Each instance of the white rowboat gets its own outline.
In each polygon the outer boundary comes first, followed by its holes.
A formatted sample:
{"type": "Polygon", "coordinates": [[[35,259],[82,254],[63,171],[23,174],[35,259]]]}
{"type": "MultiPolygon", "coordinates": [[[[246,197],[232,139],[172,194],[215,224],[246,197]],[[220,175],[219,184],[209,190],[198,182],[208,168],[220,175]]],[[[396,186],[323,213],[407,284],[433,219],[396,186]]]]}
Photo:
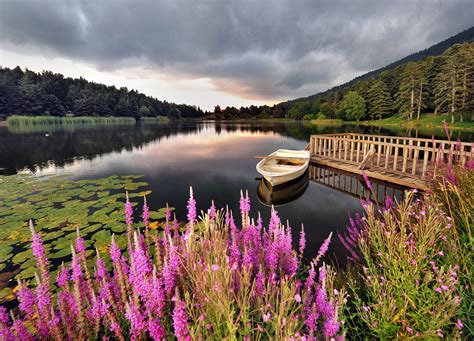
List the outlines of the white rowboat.
{"type": "Polygon", "coordinates": [[[297,178],[303,174],[309,166],[310,152],[303,150],[294,150],[280,149],[269,155],[270,158],[266,158],[262,160],[256,165],[256,169],[273,187],[297,178]]]}

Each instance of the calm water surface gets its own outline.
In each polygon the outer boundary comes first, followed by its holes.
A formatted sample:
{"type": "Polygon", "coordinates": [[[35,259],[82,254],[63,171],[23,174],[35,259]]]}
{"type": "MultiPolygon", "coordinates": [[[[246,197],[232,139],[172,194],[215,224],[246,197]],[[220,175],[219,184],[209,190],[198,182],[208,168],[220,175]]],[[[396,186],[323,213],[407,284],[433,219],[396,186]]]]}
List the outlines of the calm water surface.
{"type": "MultiPolygon", "coordinates": [[[[7,174],[28,171],[39,175],[48,174],[70,174],[73,179],[85,179],[105,177],[112,175],[143,174],[153,192],[148,198],[151,208],[158,209],[167,203],[176,208],[178,219],[185,219],[185,208],[190,185],[194,190],[199,209],[207,209],[213,199],[219,208],[227,204],[237,213],[240,189],[249,191],[254,217],[259,210],[267,222],[270,208],[258,202],[257,193],[260,175],[256,172],[254,155],[265,155],[279,148],[302,149],[307,145],[310,134],[352,131],[390,135],[413,135],[417,132],[393,132],[372,127],[322,127],[306,126],[301,123],[249,123],[182,122],[170,124],[158,125],[81,127],[64,130],[41,128],[36,131],[13,131],[0,126],[0,172],[7,174]]],[[[360,199],[311,181],[301,197],[278,207],[281,218],[289,220],[294,236],[304,223],[308,242],[307,255],[313,254],[322,241],[333,231],[344,228],[350,215],[361,211],[360,199]]],[[[336,237],[331,247],[338,255],[343,250],[336,237]]],[[[459,133],[454,137],[472,141],[473,135],[459,133]]]]}

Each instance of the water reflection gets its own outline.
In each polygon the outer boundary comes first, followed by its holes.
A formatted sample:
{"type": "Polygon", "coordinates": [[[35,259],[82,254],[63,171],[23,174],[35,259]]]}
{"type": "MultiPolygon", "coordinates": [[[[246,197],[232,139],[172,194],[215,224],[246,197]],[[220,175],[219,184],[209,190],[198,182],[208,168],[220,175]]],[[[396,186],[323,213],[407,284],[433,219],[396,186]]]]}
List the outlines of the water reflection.
{"type": "Polygon", "coordinates": [[[273,186],[264,178],[261,179],[257,189],[257,196],[260,202],[261,203],[267,206],[280,206],[288,203],[295,200],[301,196],[302,196],[308,186],[309,182],[308,172],[307,172],[298,178],[277,186],[273,186]]]}
{"type": "Polygon", "coordinates": [[[387,197],[391,198],[394,201],[399,201],[403,198],[403,194],[406,188],[395,184],[389,183],[375,179],[371,179],[371,188],[369,188],[363,179],[362,176],[336,169],[324,166],[317,166],[311,165],[308,171],[310,180],[321,184],[325,186],[344,193],[353,197],[363,199],[368,199],[379,204],[383,204],[387,197]]]}
{"type": "MultiPolygon", "coordinates": [[[[431,133],[442,138],[444,133],[441,129],[427,132],[420,132],[412,129],[393,131],[376,127],[346,125],[334,126],[317,126],[307,123],[285,122],[188,122],[178,122],[173,124],[131,125],[122,126],[118,125],[86,126],[82,125],[60,128],[56,126],[50,129],[46,126],[34,127],[30,130],[17,130],[4,127],[0,127],[0,168],[4,174],[13,174],[22,170],[28,170],[32,172],[39,172],[49,167],[63,167],[74,163],[75,159],[92,160],[96,157],[114,152],[129,151],[142,148],[146,144],[178,136],[198,135],[204,130],[210,135],[219,136],[225,134],[241,133],[248,137],[258,134],[268,134],[276,136],[281,136],[308,142],[310,134],[337,133],[348,132],[403,136],[431,137],[431,133]],[[45,130],[50,136],[45,136],[45,130]]],[[[460,139],[464,141],[470,141],[474,139],[471,133],[465,133],[454,130],[450,139],[460,139]]],[[[200,152],[197,148],[193,148],[192,153],[200,152]]]]}
{"type": "MultiPolygon", "coordinates": [[[[352,132],[386,134],[395,134],[389,131],[372,127],[356,126],[341,126],[317,127],[300,123],[184,122],[162,125],[102,126],[88,129],[53,130],[48,138],[41,132],[12,133],[5,127],[0,127],[0,167],[11,173],[27,170],[41,174],[72,174],[72,179],[85,179],[105,177],[111,175],[144,174],[144,180],[150,184],[152,192],[148,199],[150,206],[154,208],[164,207],[167,203],[176,208],[177,219],[186,219],[185,209],[190,185],[194,188],[199,210],[206,210],[213,199],[219,208],[228,205],[234,212],[238,211],[240,189],[248,190],[252,203],[252,214],[255,218],[260,211],[265,222],[269,221],[270,211],[265,201],[260,202],[255,178],[259,176],[255,169],[254,155],[267,155],[278,149],[304,149],[311,134],[322,133],[352,132]]],[[[361,211],[359,197],[335,189],[320,181],[310,181],[307,185],[295,186],[296,195],[284,204],[278,199],[281,204],[278,208],[280,216],[291,223],[295,236],[303,223],[307,234],[307,255],[312,256],[329,233],[346,226],[349,216],[361,211]]],[[[330,249],[338,253],[343,249],[335,237],[330,249]]],[[[273,203],[277,197],[273,194],[273,203]]]]}

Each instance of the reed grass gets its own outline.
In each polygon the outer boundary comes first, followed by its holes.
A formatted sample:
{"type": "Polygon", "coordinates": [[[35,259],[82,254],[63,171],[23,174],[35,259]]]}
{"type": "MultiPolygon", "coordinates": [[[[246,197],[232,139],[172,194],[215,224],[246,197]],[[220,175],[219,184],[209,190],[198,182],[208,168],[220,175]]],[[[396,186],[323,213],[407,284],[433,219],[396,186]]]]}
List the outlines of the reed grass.
{"type": "Polygon", "coordinates": [[[14,127],[23,127],[56,125],[70,125],[81,124],[79,125],[88,124],[92,125],[95,124],[135,124],[136,120],[132,117],[102,117],[84,116],[70,117],[48,116],[30,116],[12,115],[7,118],[7,125],[14,127]]]}

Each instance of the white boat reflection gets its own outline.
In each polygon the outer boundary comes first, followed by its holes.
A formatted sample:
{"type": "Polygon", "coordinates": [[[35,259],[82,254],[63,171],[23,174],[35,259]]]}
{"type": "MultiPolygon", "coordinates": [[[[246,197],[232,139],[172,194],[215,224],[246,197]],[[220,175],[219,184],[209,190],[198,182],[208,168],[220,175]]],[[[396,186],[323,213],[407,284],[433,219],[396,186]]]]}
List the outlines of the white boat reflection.
{"type": "Polygon", "coordinates": [[[259,200],[263,205],[270,206],[280,206],[286,204],[295,200],[302,196],[308,186],[309,182],[308,172],[305,172],[303,175],[295,179],[280,185],[273,186],[264,178],[262,178],[259,184],[257,191],[257,196],[259,200]]]}

